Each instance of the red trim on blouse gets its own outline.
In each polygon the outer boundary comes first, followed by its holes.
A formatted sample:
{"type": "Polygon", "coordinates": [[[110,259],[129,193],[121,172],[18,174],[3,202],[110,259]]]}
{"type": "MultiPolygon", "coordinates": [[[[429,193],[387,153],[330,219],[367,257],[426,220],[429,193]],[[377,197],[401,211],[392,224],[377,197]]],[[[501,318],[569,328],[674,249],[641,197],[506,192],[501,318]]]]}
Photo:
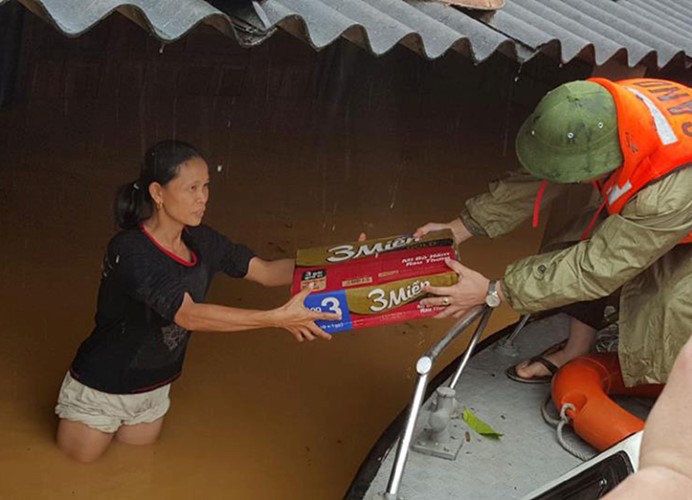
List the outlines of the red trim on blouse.
{"type": "Polygon", "coordinates": [[[195,252],[190,248],[191,260],[189,262],[181,258],[175,254],[171,252],[165,248],[147,231],[143,225],[141,225],[140,228],[143,233],[154,243],[156,247],[168,256],[177,262],[183,265],[188,267],[192,267],[196,265],[198,261],[198,258],[195,252]]]}

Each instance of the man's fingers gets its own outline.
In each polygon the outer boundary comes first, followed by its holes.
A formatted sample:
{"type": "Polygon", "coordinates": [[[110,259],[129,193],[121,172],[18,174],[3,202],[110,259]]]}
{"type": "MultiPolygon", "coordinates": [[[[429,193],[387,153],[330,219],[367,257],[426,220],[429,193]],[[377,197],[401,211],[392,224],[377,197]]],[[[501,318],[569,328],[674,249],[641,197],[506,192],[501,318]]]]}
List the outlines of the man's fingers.
{"type": "Polygon", "coordinates": [[[434,230],[434,223],[428,223],[424,225],[417,228],[413,234],[413,237],[418,238],[420,238],[424,236],[431,231],[434,230]]]}
{"type": "Polygon", "coordinates": [[[439,223],[435,223],[429,222],[424,225],[417,228],[413,234],[413,237],[420,238],[424,236],[428,233],[436,230],[440,228],[441,224],[439,223]]]}
{"type": "Polygon", "coordinates": [[[429,297],[421,300],[421,305],[427,307],[445,307],[450,305],[449,298],[445,296],[446,297],[429,297]]]}
{"type": "Polygon", "coordinates": [[[462,307],[452,307],[447,308],[437,315],[436,314],[435,318],[446,318],[452,316],[457,319],[464,315],[468,310],[462,307]]]}
{"type": "Polygon", "coordinates": [[[451,229],[450,224],[446,223],[433,222],[429,222],[422,226],[416,229],[416,230],[413,234],[413,236],[418,238],[424,236],[430,232],[442,230],[447,229],[451,229]]]}
{"type": "Polygon", "coordinates": [[[430,285],[425,288],[425,291],[434,295],[441,296],[448,296],[452,294],[451,292],[452,292],[453,287],[443,286],[445,287],[434,286],[430,285]]]}
{"type": "Polygon", "coordinates": [[[446,258],[445,261],[446,265],[460,276],[468,270],[468,269],[459,262],[453,259],[446,258]]]}
{"type": "Polygon", "coordinates": [[[441,312],[437,314],[434,318],[439,319],[446,318],[453,315],[453,314],[459,310],[451,307],[447,307],[441,312]]]}

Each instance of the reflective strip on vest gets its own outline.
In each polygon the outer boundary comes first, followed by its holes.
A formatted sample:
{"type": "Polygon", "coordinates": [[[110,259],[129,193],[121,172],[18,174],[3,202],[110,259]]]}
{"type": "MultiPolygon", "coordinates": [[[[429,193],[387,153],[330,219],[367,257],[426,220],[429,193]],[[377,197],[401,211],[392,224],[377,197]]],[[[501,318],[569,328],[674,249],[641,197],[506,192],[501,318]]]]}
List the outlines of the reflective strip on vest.
{"type": "Polygon", "coordinates": [[[628,192],[632,189],[632,184],[628,179],[626,183],[622,188],[616,184],[607,192],[608,204],[612,205],[615,201],[628,192]]]}
{"type": "Polygon", "coordinates": [[[674,132],[671,124],[651,100],[639,91],[631,87],[626,86],[625,88],[635,94],[646,106],[654,121],[655,128],[663,145],[668,145],[678,142],[678,139],[674,132]]]}

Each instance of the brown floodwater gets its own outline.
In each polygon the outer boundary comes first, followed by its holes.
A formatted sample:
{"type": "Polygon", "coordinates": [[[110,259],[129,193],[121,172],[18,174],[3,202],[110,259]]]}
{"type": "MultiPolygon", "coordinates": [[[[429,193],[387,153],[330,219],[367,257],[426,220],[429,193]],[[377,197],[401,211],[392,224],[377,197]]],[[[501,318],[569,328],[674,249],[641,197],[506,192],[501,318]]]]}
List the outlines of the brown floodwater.
{"type": "MultiPolygon", "coordinates": [[[[414,360],[442,335],[451,322],[426,320],[339,334],[330,342],[296,343],[288,333],[276,329],[228,334],[195,332],[189,349],[183,377],[173,385],[171,407],[159,444],[141,449],[115,444],[99,462],[88,466],[78,465],[63,457],[52,442],[56,423],[51,410],[59,384],[78,344],[91,329],[102,252],[112,231],[108,203],[121,174],[107,175],[88,164],[77,165],[52,158],[50,168],[15,168],[0,172],[0,184],[3,188],[0,290],[1,307],[0,420],[2,480],[0,486],[3,498],[184,498],[197,494],[205,498],[337,498],[343,495],[359,465],[382,431],[404,406],[413,388],[414,360]]],[[[378,219],[335,214],[337,229],[331,232],[288,210],[281,213],[280,205],[293,203],[285,177],[253,188],[240,188],[215,179],[208,223],[255,247],[259,253],[271,258],[291,254],[298,245],[342,241],[363,227],[376,236],[408,231],[430,218],[454,215],[457,201],[480,186],[466,184],[464,190],[432,190],[420,207],[381,223],[378,219]],[[449,206],[445,214],[438,206],[449,206]]],[[[288,298],[288,287],[267,290],[253,284],[218,276],[209,297],[209,302],[265,309],[277,306],[288,298]]],[[[462,247],[462,259],[467,265],[497,275],[514,254],[528,253],[535,243],[524,236],[493,245],[475,240],[462,247]]],[[[499,328],[515,317],[506,309],[493,316],[489,331],[499,328]]],[[[402,195],[413,194],[415,183],[402,178],[402,195]]],[[[346,201],[341,208],[345,212],[360,201],[346,201]]],[[[466,341],[459,341],[452,350],[457,355],[466,341]]],[[[452,358],[452,352],[443,359],[440,369],[452,358]]]]}
{"type": "MultiPolygon", "coordinates": [[[[329,499],[342,497],[371,446],[407,403],[414,386],[414,363],[449,327],[452,321],[424,320],[339,334],[330,342],[297,343],[285,330],[261,330],[227,334],[198,332],[193,335],[182,377],[172,386],[172,406],[157,445],[139,448],[114,443],[105,456],[92,465],[80,465],[65,458],[53,443],[56,421],[53,410],[57,390],[75,351],[92,326],[102,253],[114,230],[109,211],[116,185],[134,179],[143,148],[159,138],[177,136],[198,145],[207,155],[211,169],[212,195],[205,222],[268,258],[292,256],[297,248],[352,240],[362,230],[375,237],[405,233],[430,220],[444,221],[454,219],[466,198],[485,189],[489,180],[517,165],[507,144],[507,125],[487,126],[508,120],[507,102],[485,97],[484,112],[494,114],[482,127],[472,118],[479,108],[448,101],[413,107],[383,97],[375,104],[352,104],[348,112],[306,106],[306,100],[224,99],[211,95],[140,96],[92,94],[90,98],[70,97],[71,69],[77,63],[88,66],[93,60],[80,58],[80,47],[68,44],[63,54],[43,52],[29,56],[26,84],[33,91],[9,110],[0,111],[0,140],[4,157],[0,176],[0,498],[62,499],[67,498],[131,499],[236,498],[329,499]],[[39,70],[51,62],[63,68],[54,83],[64,89],[51,95],[39,70]]],[[[508,263],[537,249],[540,233],[524,226],[514,235],[493,241],[474,239],[461,247],[461,262],[490,276],[500,276],[508,263]]],[[[208,302],[264,309],[278,306],[289,298],[288,287],[270,289],[218,275],[208,298],[208,302]]],[[[487,331],[493,332],[517,318],[504,306],[494,316],[487,331]]],[[[461,339],[442,357],[438,371],[463,350],[466,339],[461,339]]],[[[277,43],[292,43],[291,49],[314,66],[312,51],[280,37],[277,43]]],[[[401,56],[426,72],[433,69],[413,54],[401,56]]],[[[392,57],[380,59],[388,72],[395,67],[392,57]]],[[[254,52],[261,60],[268,48],[254,52]]]]}

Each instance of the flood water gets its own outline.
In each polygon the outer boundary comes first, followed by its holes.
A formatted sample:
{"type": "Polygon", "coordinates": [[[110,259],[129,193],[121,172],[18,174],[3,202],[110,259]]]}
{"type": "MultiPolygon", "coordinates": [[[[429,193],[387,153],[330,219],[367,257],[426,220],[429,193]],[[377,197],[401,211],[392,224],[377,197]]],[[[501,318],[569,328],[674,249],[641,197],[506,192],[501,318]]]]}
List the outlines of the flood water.
{"type": "MultiPolygon", "coordinates": [[[[261,330],[227,334],[198,332],[193,335],[182,377],[172,386],[172,402],[159,443],[141,449],[115,443],[103,458],[87,467],[70,461],[59,452],[53,441],[56,423],[52,410],[59,385],[79,344],[92,328],[101,257],[112,233],[111,205],[116,186],[135,179],[143,148],[161,138],[175,136],[197,145],[205,152],[211,169],[212,191],[205,222],[269,259],[293,256],[297,248],[353,240],[361,230],[374,237],[402,234],[430,220],[447,221],[457,216],[464,199],[485,189],[489,180],[516,165],[506,137],[507,101],[485,97],[485,108],[499,125],[479,127],[472,114],[478,110],[455,102],[407,107],[376,92],[372,102],[333,110],[310,107],[306,100],[220,98],[216,95],[108,95],[99,89],[114,78],[103,60],[83,56],[83,47],[71,42],[57,54],[47,50],[29,56],[26,82],[35,92],[0,114],[0,145],[5,159],[0,167],[0,485],[0,498],[59,498],[142,499],[225,498],[330,499],[342,497],[371,446],[407,403],[414,386],[414,362],[452,325],[451,321],[423,320],[335,335],[331,342],[298,343],[284,330],[261,330]],[[84,84],[69,75],[90,75],[90,65],[100,67],[97,89],[90,97],[76,96],[69,90],[84,84]],[[51,95],[50,82],[61,88],[51,95]],[[53,70],[56,79],[40,76],[53,70]]],[[[524,226],[513,236],[493,241],[474,239],[461,247],[461,262],[490,276],[500,276],[508,263],[537,249],[540,233],[524,226]]],[[[289,296],[288,287],[270,289],[218,275],[207,300],[211,303],[265,309],[281,305],[289,296]]],[[[495,331],[517,318],[512,311],[503,307],[495,314],[487,331],[495,331]]],[[[294,69],[316,64],[293,40],[294,69]]],[[[457,342],[436,367],[437,372],[464,349],[466,338],[457,342]]],[[[261,48],[256,57],[270,57],[271,49],[261,48]]]]}

